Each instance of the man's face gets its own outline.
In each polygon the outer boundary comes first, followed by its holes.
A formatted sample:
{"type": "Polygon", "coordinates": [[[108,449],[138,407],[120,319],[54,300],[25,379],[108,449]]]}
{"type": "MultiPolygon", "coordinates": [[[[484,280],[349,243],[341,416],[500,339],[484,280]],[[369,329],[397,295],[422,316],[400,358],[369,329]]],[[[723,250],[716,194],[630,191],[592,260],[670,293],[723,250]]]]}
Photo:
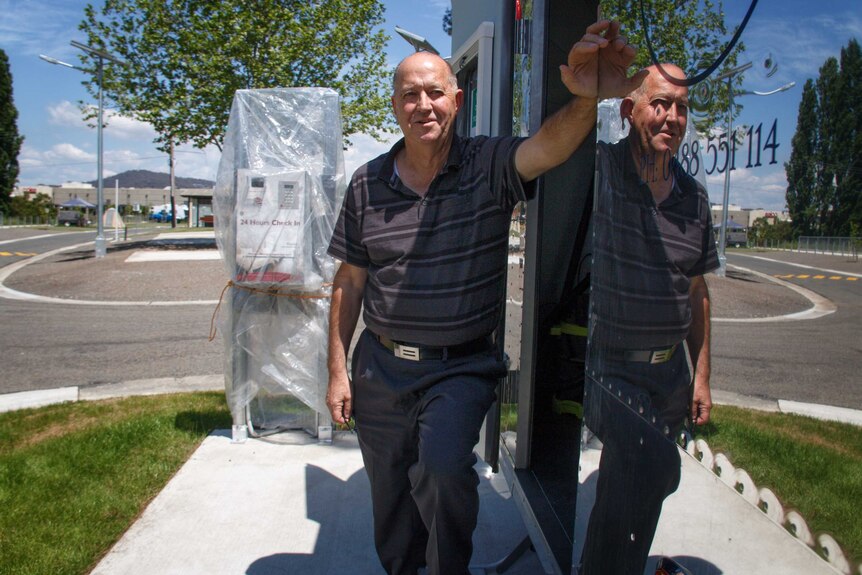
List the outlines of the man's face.
{"type": "Polygon", "coordinates": [[[438,57],[424,53],[417,53],[401,63],[396,79],[392,101],[396,119],[406,139],[425,143],[440,141],[448,137],[463,97],[462,92],[450,83],[448,65],[438,57]]]}
{"type": "MultiPolygon", "coordinates": [[[[688,110],[688,88],[669,83],[656,68],[650,68],[650,75],[644,81],[644,92],[634,99],[633,104],[629,103],[630,111],[627,117],[632,126],[634,143],[640,156],[645,154],[657,163],[667,160],[677,152],[686,129],[688,110]]],[[[675,77],[684,77],[683,71],[673,66],[665,66],[666,72],[675,77]]],[[[626,110],[624,106],[622,114],[626,117],[626,110]]]]}

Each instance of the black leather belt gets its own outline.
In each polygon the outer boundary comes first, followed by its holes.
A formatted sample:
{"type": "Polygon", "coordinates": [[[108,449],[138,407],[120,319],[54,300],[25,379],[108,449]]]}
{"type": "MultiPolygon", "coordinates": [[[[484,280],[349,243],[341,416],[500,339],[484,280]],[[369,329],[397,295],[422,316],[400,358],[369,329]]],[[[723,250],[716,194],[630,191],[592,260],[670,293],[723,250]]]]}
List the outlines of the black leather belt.
{"type": "Polygon", "coordinates": [[[432,360],[437,360],[462,357],[486,351],[492,348],[493,340],[491,336],[487,336],[463,343],[451,346],[428,346],[403,342],[396,342],[384,336],[371,333],[386,348],[393,352],[396,357],[413,361],[432,360]]]}
{"type": "Polygon", "coordinates": [[[670,360],[679,344],[676,344],[667,348],[652,350],[610,350],[608,355],[611,359],[623,361],[648,363],[653,364],[659,364],[664,363],[670,360]]]}

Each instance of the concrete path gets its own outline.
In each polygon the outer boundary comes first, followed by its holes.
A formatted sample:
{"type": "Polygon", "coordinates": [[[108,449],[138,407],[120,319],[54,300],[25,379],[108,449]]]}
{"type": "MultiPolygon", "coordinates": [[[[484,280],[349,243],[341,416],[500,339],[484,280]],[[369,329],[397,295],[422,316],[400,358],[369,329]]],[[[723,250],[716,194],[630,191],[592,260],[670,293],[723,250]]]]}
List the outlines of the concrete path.
{"type": "MultiPolygon", "coordinates": [[[[384,575],[373,547],[369,488],[355,434],[337,434],[331,445],[321,445],[302,432],[280,434],[269,441],[254,439],[234,445],[227,431],[217,431],[208,438],[90,575],[237,575],[273,575],[277,574],[322,575],[345,573],[360,575],[384,575]]],[[[511,552],[527,535],[504,480],[479,463],[481,511],[474,538],[476,574],[484,571],[479,566],[492,563],[511,552]]],[[[543,572],[535,554],[527,550],[506,573],[513,575],[531,575],[543,572]]]]}

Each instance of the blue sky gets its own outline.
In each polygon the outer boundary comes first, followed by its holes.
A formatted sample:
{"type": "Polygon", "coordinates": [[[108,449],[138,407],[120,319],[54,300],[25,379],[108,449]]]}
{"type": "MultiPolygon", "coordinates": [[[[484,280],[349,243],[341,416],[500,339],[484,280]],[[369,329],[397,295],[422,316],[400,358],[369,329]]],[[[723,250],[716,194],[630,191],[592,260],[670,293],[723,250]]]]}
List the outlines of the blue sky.
{"type": "MultiPolygon", "coordinates": [[[[82,120],[77,101],[94,102],[81,85],[82,72],[48,64],[38,58],[40,52],[77,65],[79,52],[68,44],[70,40],[84,41],[84,35],[77,30],[86,0],[0,0],[0,44],[10,59],[19,132],[26,138],[19,160],[21,185],[49,184],[96,179],[96,132],[82,120]]],[[[818,68],[829,55],[836,55],[852,36],[862,40],[862,15],[857,0],[833,0],[827,3],[813,3],[808,0],[760,0],[743,38],[748,50],[743,58],[756,61],[769,52],[779,61],[779,72],[769,80],[752,73],[747,75],[742,89],[765,91],[795,80],[798,85],[787,92],[767,97],[745,96],[739,100],[746,108],[737,122],[748,125],[764,124],[763,136],[776,119],[779,145],[776,165],[732,172],[731,202],[753,208],[782,209],[786,184],[782,165],[789,153],[802,86],[807,78],[816,77],[818,68]]],[[[111,117],[104,134],[106,176],[130,169],[168,170],[167,157],[152,146],[153,132],[149,126],[127,118],[111,117]]],[[[391,37],[386,54],[392,66],[413,49],[393,32],[396,24],[428,38],[445,56],[451,53],[450,39],[442,32],[441,21],[449,0],[412,1],[386,0],[386,31],[391,37]]],[[[214,179],[219,157],[217,149],[199,150],[188,145],[177,149],[177,175],[214,179]]],[[[386,146],[361,135],[344,157],[348,172],[385,150],[386,146]]],[[[741,20],[748,2],[726,1],[730,27],[741,20]]],[[[719,202],[723,178],[716,173],[708,179],[712,199],[719,202]]]]}
{"type": "MultiPolygon", "coordinates": [[[[83,72],[50,64],[39,59],[38,54],[45,54],[68,63],[79,64],[79,50],[69,45],[71,39],[86,43],[85,35],[77,29],[87,0],[0,0],[0,46],[9,55],[15,103],[19,113],[18,130],[26,138],[19,159],[21,169],[19,180],[20,185],[57,184],[69,181],[90,181],[96,178],[97,133],[82,120],[78,102],[97,103],[81,85],[83,72]]],[[[168,172],[168,156],[157,151],[152,143],[155,134],[149,126],[129,118],[109,117],[108,127],[104,131],[104,173],[105,177],[131,169],[144,169],[168,172]]],[[[391,37],[386,54],[392,66],[414,49],[393,31],[396,25],[425,36],[446,56],[449,52],[450,38],[442,31],[442,17],[450,0],[434,0],[418,3],[389,0],[386,4],[386,31],[391,37]]],[[[214,179],[220,155],[216,148],[201,150],[189,145],[177,148],[176,173],[181,176],[214,179]]],[[[387,146],[367,137],[354,137],[356,143],[345,155],[346,169],[351,170],[385,150],[387,146]]]]}

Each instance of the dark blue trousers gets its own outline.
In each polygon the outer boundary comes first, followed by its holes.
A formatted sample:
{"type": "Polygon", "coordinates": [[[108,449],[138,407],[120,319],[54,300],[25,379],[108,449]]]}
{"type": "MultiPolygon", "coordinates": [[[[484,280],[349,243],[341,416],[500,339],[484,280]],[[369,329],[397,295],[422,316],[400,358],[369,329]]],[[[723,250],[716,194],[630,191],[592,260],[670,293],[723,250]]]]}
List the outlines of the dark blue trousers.
{"type": "Polygon", "coordinates": [[[690,375],[683,349],[679,349],[668,363],[653,365],[647,363],[604,360],[596,362],[601,367],[595,376],[588,377],[585,398],[585,420],[588,427],[603,441],[603,446],[596,489],[596,500],[591,512],[579,570],[580,575],[643,575],[664,499],[678,488],[680,477],[680,459],[675,439],[685,420],[689,404],[690,375]]]}
{"type": "Polygon", "coordinates": [[[362,456],[371,487],[375,546],[383,567],[391,575],[415,575],[420,567],[427,566],[429,575],[467,575],[472,551],[472,536],[478,517],[478,477],[473,467],[477,459],[473,452],[485,414],[494,400],[497,380],[505,374],[505,366],[494,350],[466,357],[416,361],[397,358],[367,330],[361,336],[353,353],[353,409],[362,456]]]}

